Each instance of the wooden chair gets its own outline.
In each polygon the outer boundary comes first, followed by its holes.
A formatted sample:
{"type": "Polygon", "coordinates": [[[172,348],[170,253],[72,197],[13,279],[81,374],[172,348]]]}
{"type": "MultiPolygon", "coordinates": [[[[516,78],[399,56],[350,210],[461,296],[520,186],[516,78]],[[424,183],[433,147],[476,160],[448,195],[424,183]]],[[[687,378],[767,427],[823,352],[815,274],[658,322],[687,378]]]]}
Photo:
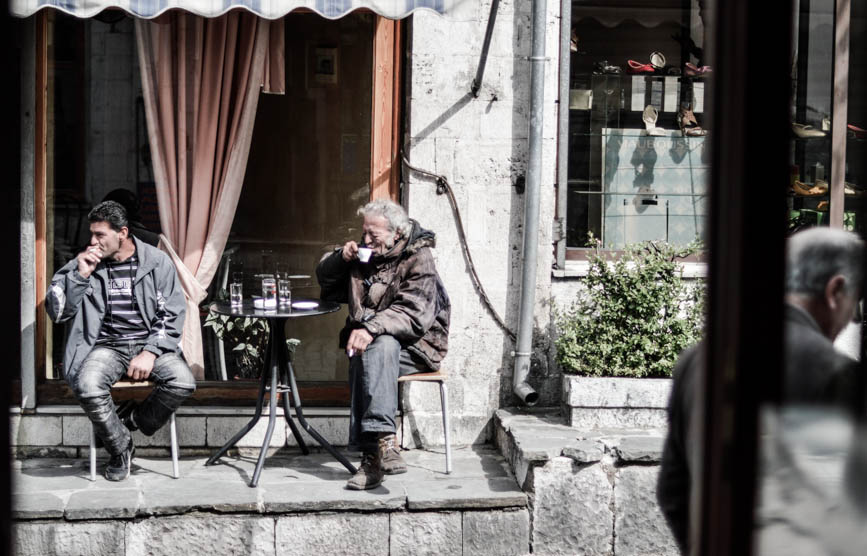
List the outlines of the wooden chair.
{"type": "Polygon", "coordinates": [[[419,382],[435,382],[439,384],[440,392],[445,445],[446,463],[446,473],[450,474],[452,470],[451,459],[450,436],[450,428],[448,402],[446,380],[448,376],[441,371],[436,372],[423,372],[399,377],[398,383],[419,382]]]}

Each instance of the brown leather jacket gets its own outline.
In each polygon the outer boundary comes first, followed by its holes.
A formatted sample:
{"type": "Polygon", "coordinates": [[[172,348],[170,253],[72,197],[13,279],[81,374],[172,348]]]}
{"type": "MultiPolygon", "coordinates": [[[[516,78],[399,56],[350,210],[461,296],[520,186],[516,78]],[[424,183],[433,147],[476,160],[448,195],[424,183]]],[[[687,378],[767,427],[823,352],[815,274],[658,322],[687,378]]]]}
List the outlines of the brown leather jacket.
{"type": "Polygon", "coordinates": [[[384,334],[393,336],[404,348],[420,357],[431,370],[437,370],[447,351],[450,316],[450,301],[436,269],[431,250],[435,245],[435,234],[423,229],[413,220],[413,228],[408,238],[401,239],[386,255],[372,257],[369,263],[343,261],[341,247],[323,257],[317,267],[316,272],[321,289],[321,299],[349,304],[349,314],[346,325],[340,334],[340,347],[344,348],[351,330],[364,326],[374,337],[384,334]]]}

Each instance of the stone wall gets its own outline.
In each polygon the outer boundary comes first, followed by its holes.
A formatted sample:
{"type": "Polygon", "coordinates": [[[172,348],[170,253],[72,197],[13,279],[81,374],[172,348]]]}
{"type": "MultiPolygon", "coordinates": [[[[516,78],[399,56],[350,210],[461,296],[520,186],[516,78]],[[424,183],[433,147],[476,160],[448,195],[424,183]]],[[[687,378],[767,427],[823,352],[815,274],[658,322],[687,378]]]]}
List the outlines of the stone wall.
{"type": "Polygon", "coordinates": [[[665,431],[657,429],[605,429],[581,430],[562,425],[560,416],[548,413],[499,410],[495,416],[495,440],[501,452],[510,463],[519,483],[530,498],[531,544],[533,554],[547,555],[572,554],[613,556],[666,555],[676,556],[680,553],[656,502],[656,483],[665,431]]]}
{"type": "MultiPolygon", "coordinates": [[[[454,191],[476,268],[493,306],[512,330],[516,329],[519,309],[524,195],[515,187],[525,182],[528,158],[531,30],[531,4],[505,0],[500,3],[482,87],[477,99],[469,93],[478,65],[490,9],[488,0],[460,3],[456,14],[447,19],[422,11],[415,13],[408,48],[407,102],[407,155],[413,166],[445,176],[454,191]]],[[[456,221],[446,195],[437,195],[435,182],[418,174],[406,171],[403,196],[410,215],[439,235],[435,255],[438,268],[452,301],[450,349],[444,365],[450,375],[450,395],[453,412],[453,435],[457,444],[488,441],[487,425],[494,409],[517,403],[511,392],[513,344],[492,319],[472,283],[460,245],[456,221]]],[[[557,62],[559,27],[559,3],[548,2],[543,145],[536,322],[537,340],[530,381],[541,393],[540,405],[555,405],[559,398],[557,379],[549,373],[547,349],[548,307],[552,262],[551,233],[554,205],[556,134],[557,62]]],[[[436,428],[428,433],[426,422],[436,427],[438,406],[437,393],[420,385],[411,386],[406,406],[421,426],[421,443],[440,434],[436,428]]]]}
{"type": "Polygon", "coordinates": [[[528,514],[525,510],[369,513],[344,512],[338,513],[308,513],[256,516],[205,514],[149,518],[140,520],[80,521],[75,522],[45,521],[16,522],[13,526],[13,552],[21,556],[53,554],[86,554],[92,556],[128,556],[166,554],[185,554],[191,556],[218,554],[253,554],[265,556],[287,556],[317,554],[344,554],[377,556],[464,554],[478,556],[506,556],[527,554],[528,514]]]}

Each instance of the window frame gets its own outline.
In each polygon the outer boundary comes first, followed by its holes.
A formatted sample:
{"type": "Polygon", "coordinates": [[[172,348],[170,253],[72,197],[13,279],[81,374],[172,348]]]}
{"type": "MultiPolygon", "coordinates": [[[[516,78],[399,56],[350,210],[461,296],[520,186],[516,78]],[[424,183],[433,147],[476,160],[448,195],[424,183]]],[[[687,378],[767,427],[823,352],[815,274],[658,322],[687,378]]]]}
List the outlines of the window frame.
{"type": "MultiPolygon", "coordinates": [[[[47,274],[47,229],[49,221],[47,208],[47,102],[48,54],[47,50],[48,12],[44,9],[36,15],[35,54],[36,58],[35,85],[35,151],[34,172],[35,216],[35,269],[36,313],[34,367],[21,371],[34,373],[36,387],[34,404],[43,405],[76,403],[74,394],[63,379],[49,379],[47,375],[47,347],[49,322],[44,304],[49,278],[47,274]]],[[[370,199],[388,197],[399,202],[400,184],[400,166],[398,162],[403,106],[402,101],[402,78],[406,61],[404,49],[406,20],[395,21],[376,15],[374,31],[373,78],[371,144],[371,166],[370,199]]],[[[223,406],[246,405],[257,396],[258,384],[255,380],[242,384],[217,381],[200,381],[189,405],[219,405],[223,406]]],[[[299,394],[307,406],[344,406],[349,404],[349,386],[340,382],[299,382],[299,394]]],[[[150,391],[149,384],[142,387],[117,390],[117,399],[144,399],[150,391]]]]}

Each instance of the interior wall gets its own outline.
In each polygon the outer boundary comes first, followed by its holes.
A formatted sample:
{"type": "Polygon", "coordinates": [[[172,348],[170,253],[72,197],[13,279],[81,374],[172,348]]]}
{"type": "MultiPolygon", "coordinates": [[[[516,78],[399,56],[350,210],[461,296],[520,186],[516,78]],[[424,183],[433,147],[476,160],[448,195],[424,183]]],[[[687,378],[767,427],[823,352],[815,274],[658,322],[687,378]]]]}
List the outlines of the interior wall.
{"type": "MultiPolygon", "coordinates": [[[[258,295],[255,273],[275,271],[277,263],[294,275],[312,275],[321,256],[334,247],[361,236],[360,221],[355,211],[369,199],[373,31],[373,14],[353,14],[332,22],[313,14],[291,14],[285,18],[287,94],[260,96],[247,172],[228,245],[239,247],[234,259],[244,266],[246,295],[258,295]],[[262,250],[271,250],[263,258],[262,250]]],[[[347,315],[344,307],[339,313],[288,323],[287,336],[302,340],[295,357],[300,381],[346,381],[348,360],[337,347],[337,335],[347,315]]],[[[314,278],[295,280],[292,298],[320,296],[314,278]]]]}

